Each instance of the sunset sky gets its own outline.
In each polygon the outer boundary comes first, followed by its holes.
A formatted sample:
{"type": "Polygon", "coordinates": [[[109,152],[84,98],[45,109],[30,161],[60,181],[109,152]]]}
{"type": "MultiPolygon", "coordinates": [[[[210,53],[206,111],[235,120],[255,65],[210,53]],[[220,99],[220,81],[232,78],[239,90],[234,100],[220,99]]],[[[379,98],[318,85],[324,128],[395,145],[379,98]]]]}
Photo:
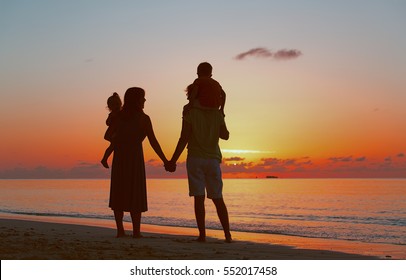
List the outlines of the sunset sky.
{"type": "MultiPolygon", "coordinates": [[[[224,177],[261,177],[272,175],[286,178],[297,177],[406,177],[406,31],[406,1],[397,0],[381,1],[370,0],[360,1],[218,1],[98,1],[43,1],[2,0],[0,4],[0,73],[1,115],[0,178],[16,178],[107,177],[109,173],[99,162],[108,143],[103,139],[107,115],[106,100],[115,90],[122,98],[127,88],[137,86],[146,89],[145,113],[151,117],[156,135],[167,157],[171,157],[180,134],[182,107],[186,102],[185,87],[196,78],[196,67],[202,60],[213,64],[213,78],[220,82],[227,95],[225,112],[231,140],[221,142],[224,177]]],[[[143,143],[148,177],[185,176],[185,150],[178,164],[179,170],[173,174],[166,173],[147,140],[143,143]]]]}

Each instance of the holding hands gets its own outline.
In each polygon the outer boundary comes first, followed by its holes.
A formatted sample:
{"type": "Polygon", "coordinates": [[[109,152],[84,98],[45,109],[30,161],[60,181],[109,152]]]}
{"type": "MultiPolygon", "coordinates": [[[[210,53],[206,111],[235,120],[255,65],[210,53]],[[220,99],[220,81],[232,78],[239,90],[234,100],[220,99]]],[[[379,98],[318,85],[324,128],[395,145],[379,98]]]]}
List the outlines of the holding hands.
{"type": "Polygon", "coordinates": [[[171,161],[167,161],[164,165],[166,171],[171,172],[175,172],[176,170],[176,161],[175,163],[172,159],[171,161]]]}

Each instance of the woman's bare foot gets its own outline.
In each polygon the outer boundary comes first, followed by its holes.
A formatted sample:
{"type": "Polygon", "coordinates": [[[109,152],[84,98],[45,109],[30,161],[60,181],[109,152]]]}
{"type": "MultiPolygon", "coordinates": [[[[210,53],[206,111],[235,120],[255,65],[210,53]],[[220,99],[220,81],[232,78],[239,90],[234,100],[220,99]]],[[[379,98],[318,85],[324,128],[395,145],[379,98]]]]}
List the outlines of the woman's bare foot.
{"type": "Polygon", "coordinates": [[[143,238],[143,235],[142,234],[138,232],[139,233],[133,233],[133,238],[140,239],[138,238],[143,238]]]}

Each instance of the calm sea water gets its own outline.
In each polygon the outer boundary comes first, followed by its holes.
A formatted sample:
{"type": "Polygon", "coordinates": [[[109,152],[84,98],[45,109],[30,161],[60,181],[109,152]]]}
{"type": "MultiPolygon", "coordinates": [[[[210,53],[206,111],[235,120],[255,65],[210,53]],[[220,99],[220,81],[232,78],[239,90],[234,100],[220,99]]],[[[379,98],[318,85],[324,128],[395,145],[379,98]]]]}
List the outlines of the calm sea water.
{"type": "MultiPolygon", "coordinates": [[[[284,234],[308,237],[317,237],[368,242],[406,245],[406,179],[224,179],[224,198],[229,211],[232,230],[237,231],[284,234]]],[[[109,187],[109,180],[0,180],[0,212],[5,213],[45,216],[61,216],[79,218],[113,219],[112,212],[108,207],[109,187]]],[[[193,208],[193,198],[188,197],[187,179],[151,179],[147,181],[149,210],[143,216],[142,223],[185,227],[195,227],[193,208]]],[[[221,229],[211,200],[206,200],[206,222],[208,228],[221,229]]]]}

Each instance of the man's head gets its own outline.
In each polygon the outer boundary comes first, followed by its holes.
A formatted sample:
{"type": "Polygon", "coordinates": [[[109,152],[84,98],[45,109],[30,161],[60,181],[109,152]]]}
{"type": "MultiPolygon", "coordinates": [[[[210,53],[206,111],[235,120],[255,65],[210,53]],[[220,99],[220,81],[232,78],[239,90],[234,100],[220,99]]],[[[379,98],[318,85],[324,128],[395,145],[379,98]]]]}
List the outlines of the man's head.
{"type": "Polygon", "coordinates": [[[198,77],[211,77],[212,75],[212,66],[207,62],[203,62],[199,64],[197,68],[197,73],[198,77]]]}

